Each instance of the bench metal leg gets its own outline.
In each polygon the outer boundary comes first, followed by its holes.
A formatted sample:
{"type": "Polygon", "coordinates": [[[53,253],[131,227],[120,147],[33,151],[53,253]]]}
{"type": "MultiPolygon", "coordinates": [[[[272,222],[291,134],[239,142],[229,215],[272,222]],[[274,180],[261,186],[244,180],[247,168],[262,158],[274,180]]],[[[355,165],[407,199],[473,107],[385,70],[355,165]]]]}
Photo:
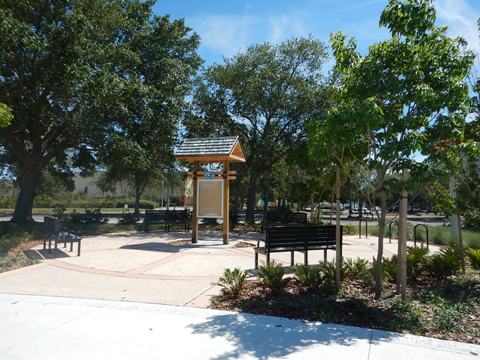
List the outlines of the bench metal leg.
{"type": "Polygon", "coordinates": [[[81,242],[79,239],[78,244],[78,249],[77,256],[80,256],[81,248],[81,242]]]}
{"type": "Polygon", "coordinates": [[[308,250],[305,250],[304,253],[304,264],[307,265],[308,265],[308,250]]]}
{"type": "Polygon", "coordinates": [[[258,252],[255,252],[255,262],[254,266],[255,265],[254,267],[256,271],[258,268],[258,252]]]}
{"type": "Polygon", "coordinates": [[[70,252],[74,251],[73,250],[73,240],[70,244],[70,252]]]}
{"type": "Polygon", "coordinates": [[[324,263],[327,263],[327,259],[328,261],[327,256],[327,249],[325,249],[324,252],[324,263]]]}
{"type": "Polygon", "coordinates": [[[294,266],[294,251],[291,251],[291,266],[294,266]]]}
{"type": "Polygon", "coordinates": [[[270,254],[268,251],[266,254],[266,260],[267,266],[270,262],[270,254]]]}

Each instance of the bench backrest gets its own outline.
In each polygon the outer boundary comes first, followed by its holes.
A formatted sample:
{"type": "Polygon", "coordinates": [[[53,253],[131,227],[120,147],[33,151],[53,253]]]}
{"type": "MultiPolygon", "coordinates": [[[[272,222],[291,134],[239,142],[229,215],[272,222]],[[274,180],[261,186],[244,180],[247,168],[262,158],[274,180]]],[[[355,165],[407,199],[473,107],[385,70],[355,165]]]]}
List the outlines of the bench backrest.
{"type": "MultiPolygon", "coordinates": [[[[308,244],[311,246],[326,246],[331,247],[336,245],[336,225],[311,225],[307,227],[308,236],[308,244]]],[[[340,226],[340,238],[342,241],[343,233],[343,226],[340,226]]]]}
{"type": "Polygon", "coordinates": [[[56,218],[48,216],[46,217],[44,217],[44,221],[45,227],[47,234],[52,235],[58,235],[60,231],[60,221],[56,218]]]}
{"type": "Polygon", "coordinates": [[[306,226],[290,226],[287,225],[283,226],[274,226],[266,228],[266,232],[265,245],[267,249],[271,250],[277,248],[288,248],[295,247],[299,248],[304,247],[307,239],[307,230],[306,226]]]}
{"type": "Polygon", "coordinates": [[[306,213],[296,212],[294,213],[287,213],[286,216],[286,222],[290,224],[307,224],[307,215],[306,213]]]}
{"type": "Polygon", "coordinates": [[[167,217],[167,211],[165,210],[146,210],[145,213],[145,221],[161,221],[166,219],[167,217]]]}
{"type": "Polygon", "coordinates": [[[171,210],[145,210],[145,222],[152,221],[185,221],[189,219],[189,213],[188,209],[178,210],[175,209],[171,210]]]}
{"type": "MultiPolygon", "coordinates": [[[[336,245],[336,226],[308,225],[283,225],[281,226],[275,226],[267,227],[266,230],[265,245],[267,249],[272,250],[279,248],[284,248],[319,247],[319,246],[332,247],[336,245]]],[[[343,229],[342,225],[340,229],[341,230],[340,235],[342,241],[343,229]]]]}

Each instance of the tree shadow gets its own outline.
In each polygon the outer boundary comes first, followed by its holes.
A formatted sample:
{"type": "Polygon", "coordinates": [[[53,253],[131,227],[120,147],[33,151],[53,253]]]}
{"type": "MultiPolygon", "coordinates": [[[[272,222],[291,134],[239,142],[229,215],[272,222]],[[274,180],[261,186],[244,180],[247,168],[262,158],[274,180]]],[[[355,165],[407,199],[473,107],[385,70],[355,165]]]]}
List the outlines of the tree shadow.
{"type": "MultiPolygon", "coordinates": [[[[216,360],[241,358],[247,354],[259,359],[265,359],[273,357],[284,357],[315,345],[328,345],[335,344],[343,346],[350,346],[365,342],[370,343],[373,330],[327,323],[323,324],[268,316],[259,316],[246,313],[232,314],[211,315],[205,322],[190,325],[191,330],[195,334],[207,335],[213,338],[220,337],[229,341],[235,348],[215,357],[216,360]]],[[[380,341],[389,339],[402,335],[393,333],[379,332],[380,341]]]]}

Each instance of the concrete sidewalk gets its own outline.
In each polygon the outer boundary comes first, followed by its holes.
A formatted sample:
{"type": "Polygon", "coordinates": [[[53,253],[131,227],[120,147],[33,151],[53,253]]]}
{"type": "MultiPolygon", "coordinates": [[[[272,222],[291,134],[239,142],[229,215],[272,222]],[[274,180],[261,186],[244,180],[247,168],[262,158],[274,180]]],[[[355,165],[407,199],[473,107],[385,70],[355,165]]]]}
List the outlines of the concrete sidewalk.
{"type": "Polygon", "coordinates": [[[442,360],[480,359],[480,346],[432,339],[361,328],[329,324],[314,323],[274,317],[183,307],[153,304],[68,298],[2,294],[0,298],[0,359],[33,359],[37,360],[74,359],[133,359],[137,360],[148,359],[308,359],[366,359],[413,360],[417,359],[442,360]]]}

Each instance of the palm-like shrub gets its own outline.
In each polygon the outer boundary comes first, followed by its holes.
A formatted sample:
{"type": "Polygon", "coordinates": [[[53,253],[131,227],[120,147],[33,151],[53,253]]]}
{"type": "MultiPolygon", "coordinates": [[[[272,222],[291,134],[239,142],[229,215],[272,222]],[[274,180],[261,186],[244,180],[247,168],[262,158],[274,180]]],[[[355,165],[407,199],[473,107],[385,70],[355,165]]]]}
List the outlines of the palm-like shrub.
{"type": "Polygon", "coordinates": [[[450,276],[458,273],[461,267],[461,259],[459,251],[456,247],[449,247],[447,248],[443,248],[437,253],[430,257],[430,260],[428,265],[428,269],[431,274],[432,275],[438,278],[442,278],[450,276]]]}
{"type": "Polygon", "coordinates": [[[220,285],[222,294],[226,296],[232,296],[237,297],[244,285],[246,277],[246,273],[238,268],[234,268],[233,270],[225,269],[223,276],[219,280],[218,285],[220,285]]]}
{"type": "Polygon", "coordinates": [[[319,267],[313,267],[306,265],[297,264],[294,268],[294,274],[297,278],[303,287],[304,287],[309,291],[314,291],[319,289],[323,282],[323,278],[319,267]]]}
{"type": "Polygon", "coordinates": [[[408,247],[407,250],[406,261],[407,259],[407,277],[414,279],[419,275],[427,261],[428,249],[424,247],[408,247]]]}
{"type": "Polygon", "coordinates": [[[480,249],[468,249],[466,252],[466,254],[469,259],[471,264],[474,269],[480,270],[480,249]]]}
{"type": "Polygon", "coordinates": [[[268,288],[272,290],[273,292],[278,293],[282,291],[286,283],[286,282],[283,278],[284,274],[284,270],[282,266],[274,262],[264,265],[260,266],[259,273],[258,271],[258,276],[268,288]]]}

